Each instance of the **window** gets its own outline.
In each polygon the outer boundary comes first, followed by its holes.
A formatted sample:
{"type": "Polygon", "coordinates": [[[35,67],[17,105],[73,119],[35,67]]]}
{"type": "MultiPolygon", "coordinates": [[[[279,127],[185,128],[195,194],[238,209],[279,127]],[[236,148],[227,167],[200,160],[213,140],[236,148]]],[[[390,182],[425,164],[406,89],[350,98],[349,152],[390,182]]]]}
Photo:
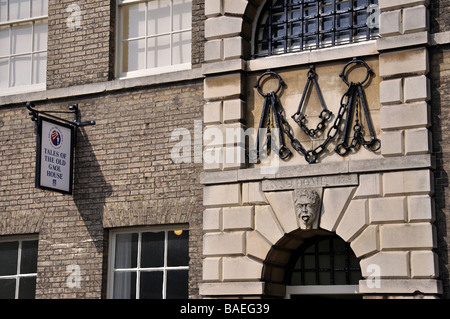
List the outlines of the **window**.
{"type": "Polygon", "coordinates": [[[37,268],[38,240],[36,239],[20,239],[18,240],[4,240],[0,241],[0,299],[34,299],[35,295],[37,268]]]}
{"type": "Polygon", "coordinates": [[[348,298],[352,297],[361,298],[357,293],[359,281],[362,277],[359,262],[350,247],[350,245],[337,236],[317,236],[304,242],[293,257],[289,274],[287,291],[291,298],[299,298],[305,296],[311,297],[313,295],[323,297],[330,297],[334,298],[338,296],[348,298]]]}
{"type": "Polygon", "coordinates": [[[45,89],[47,60],[47,44],[48,22],[47,12],[48,8],[48,0],[0,0],[0,92],[10,92],[14,88],[12,92],[23,91],[38,89],[45,89]]]}
{"type": "Polygon", "coordinates": [[[189,231],[183,229],[170,231],[164,230],[127,232],[119,232],[112,235],[112,251],[109,293],[109,298],[120,299],[188,299],[188,278],[189,262],[188,245],[189,231]]]}
{"type": "Polygon", "coordinates": [[[377,26],[371,20],[373,15],[378,9],[378,0],[268,0],[263,8],[255,31],[254,50],[254,58],[259,57],[318,49],[338,45],[346,44],[374,39],[378,33],[377,26]]]}
{"type": "Polygon", "coordinates": [[[136,76],[191,68],[191,42],[192,0],[162,0],[140,1],[120,0],[119,5],[119,35],[118,62],[119,76],[136,76]]]}

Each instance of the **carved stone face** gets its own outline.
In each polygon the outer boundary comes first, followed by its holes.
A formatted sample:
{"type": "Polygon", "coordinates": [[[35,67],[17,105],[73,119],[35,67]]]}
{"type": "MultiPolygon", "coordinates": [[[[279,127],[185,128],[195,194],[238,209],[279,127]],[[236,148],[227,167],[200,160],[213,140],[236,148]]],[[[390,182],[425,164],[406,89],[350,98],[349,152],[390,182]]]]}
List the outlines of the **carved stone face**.
{"type": "Polygon", "coordinates": [[[320,199],[319,195],[315,191],[311,190],[305,190],[294,190],[294,201],[296,209],[296,215],[300,220],[301,224],[305,227],[300,227],[306,229],[311,229],[312,225],[317,217],[319,207],[320,199]]]}

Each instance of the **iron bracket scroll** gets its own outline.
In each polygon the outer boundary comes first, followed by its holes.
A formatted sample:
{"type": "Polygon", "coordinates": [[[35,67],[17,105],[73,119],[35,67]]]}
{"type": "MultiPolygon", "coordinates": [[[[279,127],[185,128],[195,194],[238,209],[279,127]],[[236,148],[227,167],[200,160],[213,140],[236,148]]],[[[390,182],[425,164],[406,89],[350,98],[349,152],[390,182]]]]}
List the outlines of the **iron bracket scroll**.
{"type": "Polygon", "coordinates": [[[90,121],[80,121],[81,116],[79,110],[77,103],[70,105],[68,111],[59,111],[39,110],[35,109],[35,104],[31,102],[27,102],[26,107],[29,111],[29,115],[31,116],[31,120],[35,123],[35,132],[37,135],[38,125],[38,118],[42,115],[55,120],[69,125],[75,127],[73,138],[74,144],[77,139],[77,128],[80,127],[91,126],[96,124],[96,122],[92,120],[90,121]],[[72,121],[59,117],[53,114],[73,114],[73,121],[72,121]]]}
{"type": "Polygon", "coordinates": [[[88,126],[97,124],[93,120],[89,121],[79,122],[80,116],[78,105],[77,103],[69,106],[69,111],[45,111],[39,110],[39,111],[35,109],[35,104],[31,102],[26,102],[26,106],[29,111],[29,115],[31,116],[31,120],[35,122],[37,121],[39,114],[45,115],[52,118],[65,123],[72,125],[76,127],[81,127],[88,126]],[[58,117],[52,114],[73,114],[73,121],[71,121],[58,117]]]}

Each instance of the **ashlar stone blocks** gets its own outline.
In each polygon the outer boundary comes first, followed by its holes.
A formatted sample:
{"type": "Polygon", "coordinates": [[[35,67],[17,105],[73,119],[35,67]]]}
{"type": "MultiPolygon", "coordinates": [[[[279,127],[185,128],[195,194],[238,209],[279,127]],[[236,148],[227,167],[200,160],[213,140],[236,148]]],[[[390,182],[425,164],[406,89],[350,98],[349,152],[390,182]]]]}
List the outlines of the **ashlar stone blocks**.
{"type": "Polygon", "coordinates": [[[378,251],[379,251],[379,234],[378,225],[371,225],[364,229],[362,233],[354,239],[351,243],[351,247],[356,256],[356,257],[360,258],[366,255],[369,255],[378,251]]]}
{"type": "Polygon", "coordinates": [[[388,198],[379,198],[369,199],[369,219],[371,224],[391,222],[405,222],[406,218],[406,197],[390,197],[388,198]]]}
{"type": "Polygon", "coordinates": [[[405,128],[428,127],[430,123],[430,109],[429,105],[425,102],[420,102],[416,103],[413,103],[390,105],[383,106],[380,111],[380,123],[382,131],[391,130],[405,128]]]}
{"type": "Polygon", "coordinates": [[[356,187],[345,187],[341,188],[328,188],[324,190],[320,223],[320,227],[327,230],[331,231],[335,231],[339,221],[342,217],[342,215],[345,211],[351,199],[352,194],[356,191],[356,187]]]}
{"type": "MultiPolygon", "coordinates": [[[[358,185],[323,187],[319,229],[335,233],[348,242],[358,258],[365,278],[373,274],[367,266],[379,265],[382,289],[370,288],[363,280],[360,285],[361,292],[376,293],[436,293],[439,289],[437,281],[437,258],[433,250],[436,246],[434,222],[433,175],[429,168],[401,170],[396,166],[382,172],[360,173],[358,185]]],[[[243,182],[226,182],[232,184],[208,184],[204,190],[204,279],[207,283],[199,288],[203,295],[231,295],[264,293],[263,278],[283,278],[285,270],[281,265],[289,259],[289,252],[301,244],[301,239],[291,247],[280,248],[299,227],[292,196],[292,190],[263,191],[261,179],[249,178],[243,182]],[[270,273],[264,273],[266,267],[270,273]]],[[[428,104],[430,97],[428,74],[429,70],[428,52],[425,46],[428,38],[428,0],[379,0],[381,14],[380,19],[379,62],[378,76],[382,79],[379,86],[380,109],[379,124],[382,147],[380,153],[386,160],[430,153],[430,108],[428,104]]],[[[264,1],[224,0],[213,0],[205,3],[206,20],[205,25],[205,61],[211,66],[239,61],[249,55],[248,21],[242,17],[253,10],[264,1]]],[[[204,117],[206,124],[222,129],[228,124],[245,123],[246,94],[244,68],[225,71],[218,66],[205,69],[204,96],[206,101],[204,117]]],[[[238,143],[218,145],[224,162],[225,152],[244,146],[238,143]]],[[[245,167],[221,164],[217,166],[209,166],[210,170],[240,169],[245,167]]]]}
{"type": "Polygon", "coordinates": [[[404,130],[399,130],[397,131],[391,131],[383,132],[380,138],[381,139],[382,147],[381,151],[383,156],[402,156],[404,153],[404,130]]]}
{"type": "Polygon", "coordinates": [[[429,223],[409,223],[405,224],[385,224],[380,226],[380,250],[399,249],[428,249],[435,248],[436,246],[435,230],[433,225],[429,223]]]}
{"type": "Polygon", "coordinates": [[[205,99],[210,100],[217,100],[225,98],[231,98],[235,97],[238,98],[243,90],[243,81],[241,73],[233,73],[224,75],[214,76],[207,77],[204,82],[204,95],[205,99]]]}
{"type": "Polygon", "coordinates": [[[269,205],[265,206],[255,206],[255,229],[263,236],[273,245],[280,239],[284,236],[284,232],[281,227],[278,221],[275,217],[274,213],[271,207],[269,205]]]}
{"type": "Polygon", "coordinates": [[[394,104],[398,104],[403,102],[403,81],[400,77],[400,79],[385,80],[380,83],[380,102],[384,105],[394,104]]]}
{"type": "Polygon", "coordinates": [[[380,56],[379,72],[381,77],[386,78],[405,75],[406,74],[413,74],[422,75],[427,74],[429,70],[428,53],[427,48],[415,48],[413,49],[399,50],[391,52],[381,53],[380,56]]]}
{"type": "Polygon", "coordinates": [[[212,206],[235,205],[239,205],[241,202],[241,188],[240,184],[227,184],[223,185],[204,186],[204,197],[203,202],[204,206],[212,206]]]}
{"type": "Polygon", "coordinates": [[[384,194],[388,196],[400,195],[405,194],[428,194],[428,195],[433,193],[433,173],[429,170],[416,170],[412,171],[403,171],[388,173],[383,174],[383,186],[384,194]]]}
{"type": "Polygon", "coordinates": [[[221,16],[219,17],[208,18],[205,22],[205,38],[208,40],[227,37],[236,36],[240,35],[242,28],[242,19],[239,17],[221,16]]]}
{"type": "Polygon", "coordinates": [[[263,262],[255,260],[248,257],[225,257],[223,260],[223,281],[234,280],[232,281],[241,280],[260,280],[263,266],[263,262]]]}
{"type": "Polygon", "coordinates": [[[411,257],[411,274],[412,278],[437,278],[439,275],[439,271],[437,259],[438,258],[436,253],[430,250],[425,251],[412,251],[410,255],[411,257]]]}
{"type": "Polygon", "coordinates": [[[222,0],[208,0],[210,1],[205,1],[205,14],[207,18],[211,17],[218,16],[222,14],[222,0]]]}
{"type": "Polygon", "coordinates": [[[404,102],[428,101],[430,98],[430,86],[429,79],[424,75],[419,76],[405,78],[404,83],[404,102]]]}
{"type": "Polygon", "coordinates": [[[235,230],[239,229],[246,230],[250,230],[254,228],[254,206],[244,206],[240,207],[235,207],[223,208],[223,230],[235,230]]]}
{"type": "Polygon", "coordinates": [[[236,255],[245,255],[245,232],[241,231],[239,232],[231,232],[209,233],[205,234],[203,238],[203,254],[206,256],[236,255]]]}
{"type": "Polygon", "coordinates": [[[368,200],[364,199],[359,199],[357,200],[352,200],[349,205],[336,230],[336,234],[337,234],[345,241],[352,241],[368,224],[368,200]]]}
{"type": "Polygon", "coordinates": [[[295,212],[293,193],[291,190],[287,192],[267,192],[266,197],[272,208],[285,233],[288,233],[295,230],[299,228],[299,224],[295,212]]]}
{"type": "Polygon", "coordinates": [[[409,196],[407,200],[408,222],[433,222],[435,219],[435,204],[433,199],[430,196],[426,195],[424,196],[409,196]]]}
{"type": "Polygon", "coordinates": [[[431,132],[426,128],[421,128],[419,129],[413,129],[405,131],[405,155],[431,153],[431,132]]]}
{"type": "Polygon", "coordinates": [[[405,8],[418,5],[423,5],[427,6],[429,2],[429,0],[379,0],[379,7],[382,12],[403,8],[405,8]]]}
{"type": "Polygon", "coordinates": [[[363,277],[367,277],[372,274],[366,271],[370,269],[369,265],[377,265],[379,268],[379,277],[382,278],[410,278],[410,266],[409,262],[410,256],[410,252],[400,251],[398,252],[380,252],[374,255],[369,257],[362,260],[360,264],[362,272],[363,277]]]}
{"type": "Polygon", "coordinates": [[[396,10],[392,11],[386,12],[381,13],[379,18],[380,28],[380,34],[383,36],[393,35],[397,35],[402,33],[402,24],[401,17],[402,13],[401,10],[396,10]]]}
{"type": "MultiPolygon", "coordinates": [[[[435,280],[434,284],[430,281],[428,291],[437,292],[436,279],[438,275],[436,257],[432,250],[436,247],[436,237],[433,222],[434,218],[430,184],[431,170],[414,170],[379,173],[359,174],[359,186],[339,187],[325,187],[323,191],[319,228],[335,233],[350,244],[355,255],[359,258],[363,276],[367,278],[373,274],[374,264],[380,272],[378,278],[383,282],[393,279],[397,280],[379,288],[378,293],[387,293],[391,290],[406,291],[415,285],[415,280],[435,280]]],[[[236,282],[255,282],[261,280],[263,275],[272,280],[283,277],[286,271],[283,267],[290,259],[290,251],[294,251],[304,241],[300,238],[292,239],[287,235],[298,231],[299,227],[293,202],[293,191],[262,191],[260,182],[241,183],[208,186],[214,193],[221,194],[221,205],[217,200],[213,200],[218,206],[208,207],[204,212],[204,281],[218,286],[216,291],[210,286],[210,295],[219,294],[221,284],[231,281],[236,282]],[[227,188],[242,191],[243,199],[240,204],[230,205],[223,198],[227,188]],[[265,265],[275,265],[268,268],[269,273],[264,273],[265,265]]],[[[360,289],[368,289],[363,281],[360,289]]],[[[305,231],[305,238],[309,237],[305,231]]]]}
{"type": "Polygon", "coordinates": [[[427,8],[423,5],[418,6],[410,7],[403,9],[403,17],[402,21],[403,25],[403,32],[406,33],[418,32],[428,30],[428,12],[427,8]]]}
{"type": "Polygon", "coordinates": [[[424,31],[428,30],[428,12],[427,8],[423,5],[417,5],[419,6],[407,7],[400,9],[392,10],[388,11],[384,9],[379,18],[380,26],[380,33],[383,37],[390,36],[394,36],[398,35],[411,33],[424,31]]]}

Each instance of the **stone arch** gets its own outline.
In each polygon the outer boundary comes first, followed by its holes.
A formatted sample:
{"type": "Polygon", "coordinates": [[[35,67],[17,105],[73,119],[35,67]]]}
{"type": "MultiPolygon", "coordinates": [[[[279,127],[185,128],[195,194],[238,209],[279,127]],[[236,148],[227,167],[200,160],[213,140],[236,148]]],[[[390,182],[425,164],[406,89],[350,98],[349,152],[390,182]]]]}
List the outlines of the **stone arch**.
{"type": "Polygon", "coordinates": [[[265,4],[264,0],[245,1],[237,0],[218,0],[216,1],[207,1],[205,4],[205,14],[207,18],[205,22],[205,37],[208,41],[205,45],[205,58],[207,62],[213,62],[222,60],[230,60],[238,58],[250,59],[253,28],[253,22],[257,17],[259,12],[259,8],[265,4]]]}
{"type": "Polygon", "coordinates": [[[242,54],[246,58],[250,58],[251,54],[253,54],[253,43],[256,30],[256,25],[262,11],[267,1],[268,0],[258,0],[254,1],[249,1],[243,13],[242,29],[242,33],[243,37],[247,43],[245,47],[247,50],[242,54]]]}
{"type": "MultiPolygon", "coordinates": [[[[285,281],[286,269],[293,254],[306,239],[319,235],[329,235],[336,234],[345,241],[349,242],[357,257],[369,255],[374,251],[364,250],[358,243],[354,244],[354,240],[369,227],[368,223],[367,200],[353,199],[357,190],[355,186],[346,187],[328,188],[323,190],[318,229],[309,230],[300,229],[300,223],[296,215],[293,196],[294,190],[266,192],[265,197],[269,205],[255,206],[255,234],[249,236],[247,245],[249,254],[252,255],[252,247],[261,247],[261,243],[256,245],[256,237],[261,242],[263,238],[266,243],[265,248],[265,257],[262,263],[261,279],[265,284],[265,295],[280,297],[285,296],[285,281]]],[[[374,245],[377,246],[377,239],[374,237],[374,245]]],[[[264,253],[259,251],[260,256],[264,253]]]]}
{"type": "Polygon", "coordinates": [[[301,245],[311,238],[319,236],[331,236],[336,234],[334,233],[320,229],[308,231],[299,229],[287,234],[271,247],[263,264],[261,279],[265,284],[264,291],[264,295],[268,297],[284,297],[286,294],[286,287],[288,283],[290,271],[292,265],[291,263],[301,245]]]}
{"type": "Polygon", "coordinates": [[[266,296],[279,297],[284,297],[286,294],[286,279],[289,264],[293,256],[299,247],[308,239],[318,235],[323,235],[324,236],[334,234],[324,230],[317,230],[307,231],[298,229],[288,234],[285,234],[278,242],[273,245],[269,251],[265,260],[264,259],[261,278],[265,285],[265,289],[264,293],[266,296]]]}

